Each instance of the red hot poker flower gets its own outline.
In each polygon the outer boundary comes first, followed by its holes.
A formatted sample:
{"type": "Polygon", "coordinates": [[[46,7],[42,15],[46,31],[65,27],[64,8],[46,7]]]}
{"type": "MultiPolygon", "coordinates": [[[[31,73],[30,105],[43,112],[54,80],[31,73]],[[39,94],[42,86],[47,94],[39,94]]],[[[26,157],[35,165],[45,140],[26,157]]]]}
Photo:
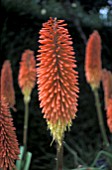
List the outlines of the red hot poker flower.
{"type": "Polygon", "coordinates": [[[107,113],[107,123],[110,131],[112,134],[112,98],[110,98],[108,102],[107,113]]]}
{"type": "Polygon", "coordinates": [[[15,102],[15,94],[13,84],[13,79],[12,74],[11,65],[9,60],[6,60],[3,65],[1,73],[1,95],[5,96],[6,99],[9,104],[9,107],[14,108],[15,102]]]}
{"type": "Polygon", "coordinates": [[[13,170],[11,169],[15,168],[14,162],[17,158],[18,159],[19,150],[18,143],[15,132],[15,128],[13,126],[13,121],[11,117],[11,116],[7,102],[7,100],[2,96],[0,99],[0,109],[1,107],[0,114],[0,168],[4,169],[2,170],[8,170],[6,169],[13,170]]]}
{"type": "Polygon", "coordinates": [[[22,59],[20,63],[20,67],[18,79],[19,85],[22,91],[22,92],[26,98],[30,98],[30,95],[33,88],[35,84],[36,78],[36,64],[34,56],[34,52],[30,50],[25,50],[25,51],[22,55],[22,59]]]}
{"type": "Polygon", "coordinates": [[[94,31],[90,36],[90,37],[87,43],[86,50],[85,66],[85,73],[87,82],[90,84],[93,89],[96,88],[98,88],[100,84],[101,78],[102,65],[101,64],[101,39],[99,33],[96,31],[94,31]]]}
{"type": "Polygon", "coordinates": [[[41,62],[38,64],[39,68],[37,68],[38,81],[39,95],[39,99],[41,102],[39,106],[43,108],[42,111],[44,113],[44,117],[47,121],[48,127],[50,129],[54,139],[61,145],[61,141],[63,138],[64,132],[66,129],[68,125],[69,128],[72,122],[72,118],[74,120],[77,109],[77,92],[79,92],[77,79],[78,75],[74,68],[76,68],[76,65],[74,63],[74,53],[70,36],[67,29],[63,27],[68,25],[64,23],[64,20],[59,20],[50,18],[47,22],[43,24],[43,28],[40,31],[40,38],[39,42],[41,43],[40,48],[41,49],[37,51],[42,54],[37,56],[37,60],[41,62]]]}
{"type": "Polygon", "coordinates": [[[108,107],[108,101],[111,97],[112,99],[112,73],[109,71],[105,69],[103,69],[102,72],[102,80],[104,92],[105,102],[105,109],[109,108],[108,107]]]}

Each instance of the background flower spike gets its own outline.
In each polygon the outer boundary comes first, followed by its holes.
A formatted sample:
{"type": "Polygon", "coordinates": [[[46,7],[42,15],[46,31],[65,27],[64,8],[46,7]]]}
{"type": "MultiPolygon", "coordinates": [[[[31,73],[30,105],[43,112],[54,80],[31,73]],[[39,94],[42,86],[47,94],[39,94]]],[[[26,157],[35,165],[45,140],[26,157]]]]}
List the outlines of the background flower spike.
{"type": "Polygon", "coordinates": [[[30,50],[25,50],[23,54],[22,53],[22,58],[20,64],[19,74],[18,78],[18,82],[24,96],[24,100],[27,102],[31,101],[30,100],[30,98],[31,92],[35,84],[36,78],[36,67],[35,69],[36,64],[34,56],[34,52],[30,50]]]}
{"type": "Polygon", "coordinates": [[[22,166],[26,165],[25,164],[25,162],[27,151],[26,153],[27,149],[28,133],[28,127],[29,111],[29,103],[31,98],[31,94],[32,90],[35,85],[36,79],[36,62],[34,56],[34,52],[30,50],[25,50],[23,54],[22,53],[22,58],[20,64],[20,68],[19,72],[18,81],[19,85],[24,96],[25,111],[24,120],[24,126],[23,139],[24,151],[23,158],[23,162],[24,162],[22,166]]]}
{"type": "Polygon", "coordinates": [[[1,96],[0,101],[0,168],[4,170],[7,169],[11,170],[16,167],[15,166],[14,161],[20,158],[18,156],[20,152],[19,151],[18,143],[15,131],[15,127],[13,125],[13,120],[10,113],[9,107],[7,101],[7,99],[5,97],[1,96]]]}
{"type": "Polygon", "coordinates": [[[109,145],[109,144],[106,132],[103,118],[102,113],[100,102],[98,91],[99,85],[100,87],[100,82],[102,78],[102,71],[101,54],[101,38],[98,32],[95,30],[90,36],[88,40],[86,48],[85,65],[85,72],[86,80],[90,85],[94,95],[95,99],[95,103],[97,111],[98,118],[99,124],[99,125],[101,132],[103,140],[103,144],[108,147],[109,145]]]}
{"type": "Polygon", "coordinates": [[[112,134],[112,98],[110,98],[108,103],[107,114],[107,123],[110,131],[112,134]]]}
{"type": "Polygon", "coordinates": [[[90,36],[88,40],[86,48],[85,65],[85,74],[87,82],[89,83],[92,89],[100,88],[99,87],[101,79],[102,71],[101,54],[101,38],[98,32],[98,31],[95,30],[90,36]]]}
{"type": "Polygon", "coordinates": [[[107,110],[108,106],[108,102],[111,97],[112,99],[112,75],[111,71],[106,70],[108,69],[103,69],[102,72],[102,82],[104,93],[104,98],[105,106],[105,110],[107,110]]]}
{"type": "Polygon", "coordinates": [[[15,102],[15,93],[13,83],[13,79],[11,65],[9,60],[5,60],[5,63],[4,61],[3,66],[1,72],[1,95],[3,95],[6,99],[9,104],[9,107],[13,109],[15,111],[17,110],[14,108],[15,102]]]}

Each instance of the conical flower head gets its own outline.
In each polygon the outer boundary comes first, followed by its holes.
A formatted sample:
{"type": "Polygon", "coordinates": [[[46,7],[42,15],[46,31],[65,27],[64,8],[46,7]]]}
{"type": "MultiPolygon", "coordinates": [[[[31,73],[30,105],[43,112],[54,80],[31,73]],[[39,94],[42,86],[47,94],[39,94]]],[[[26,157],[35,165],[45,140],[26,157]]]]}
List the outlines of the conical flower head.
{"type": "Polygon", "coordinates": [[[9,104],[9,107],[14,108],[15,102],[15,94],[13,85],[13,81],[12,72],[11,65],[9,60],[6,60],[3,65],[1,73],[1,95],[3,95],[6,99],[9,104]]]}
{"type": "Polygon", "coordinates": [[[21,89],[24,96],[26,96],[26,98],[29,98],[32,90],[35,84],[36,78],[36,64],[34,56],[34,52],[30,50],[25,50],[23,54],[22,53],[22,58],[20,63],[20,67],[18,79],[19,85],[21,89]]]}
{"type": "Polygon", "coordinates": [[[109,108],[108,107],[108,102],[111,97],[112,99],[112,73],[109,71],[105,69],[103,69],[102,72],[102,82],[104,91],[105,105],[105,109],[109,108]]]}
{"type": "Polygon", "coordinates": [[[99,87],[101,79],[102,68],[101,59],[101,39],[99,33],[96,31],[94,31],[90,36],[88,41],[87,43],[86,50],[85,65],[85,73],[87,82],[89,83],[92,88],[92,89],[97,88],[99,87]]]}
{"type": "Polygon", "coordinates": [[[6,169],[13,170],[11,169],[15,168],[14,162],[17,158],[18,159],[19,150],[18,143],[15,132],[15,128],[13,126],[13,121],[11,117],[11,116],[7,102],[7,100],[2,96],[0,99],[0,168],[4,169],[2,170],[8,170],[6,169]]]}
{"type": "Polygon", "coordinates": [[[110,98],[108,102],[107,113],[107,123],[110,131],[112,134],[112,98],[110,98]]]}
{"type": "Polygon", "coordinates": [[[61,139],[62,141],[64,135],[64,131],[66,131],[67,127],[70,127],[73,119],[75,118],[75,116],[77,109],[77,97],[78,99],[77,93],[79,90],[77,85],[78,85],[77,79],[78,75],[74,68],[76,68],[76,65],[74,63],[74,53],[70,36],[67,29],[63,27],[67,25],[68,24],[65,24],[63,20],[59,20],[50,18],[47,22],[43,24],[43,28],[40,31],[40,38],[39,42],[41,43],[40,48],[41,49],[37,51],[41,54],[37,56],[37,60],[41,62],[38,64],[39,68],[37,68],[38,81],[39,97],[40,103],[40,107],[42,107],[42,112],[44,113],[44,117],[47,121],[48,127],[50,129],[54,139],[55,140],[61,145],[61,139]]]}

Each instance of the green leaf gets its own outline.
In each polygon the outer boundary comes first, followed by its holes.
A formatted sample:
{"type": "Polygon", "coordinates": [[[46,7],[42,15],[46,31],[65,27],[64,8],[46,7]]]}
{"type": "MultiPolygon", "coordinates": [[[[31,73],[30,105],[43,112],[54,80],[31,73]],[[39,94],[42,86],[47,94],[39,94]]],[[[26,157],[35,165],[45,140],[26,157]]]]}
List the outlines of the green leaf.
{"type": "Polygon", "coordinates": [[[24,147],[22,146],[20,146],[20,149],[19,160],[16,161],[16,166],[18,170],[22,169],[21,168],[22,163],[22,159],[24,151],[24,147]]]}
{"type": "Polygon", "coordinates": [[[29,170],[30,163],[31,161],[32,153],[31,152],[27,152],[26,156],[26,160],[24,168],[24,170],[29,170]]]}

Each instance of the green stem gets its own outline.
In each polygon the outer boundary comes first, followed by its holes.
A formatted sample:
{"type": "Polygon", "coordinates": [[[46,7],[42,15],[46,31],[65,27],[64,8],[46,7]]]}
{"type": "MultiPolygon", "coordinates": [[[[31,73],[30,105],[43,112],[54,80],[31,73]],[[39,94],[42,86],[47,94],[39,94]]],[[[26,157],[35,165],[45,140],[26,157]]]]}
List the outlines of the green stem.
{"type": "Polygon", "coordinates": [[[29,105],[30,97],[28,96],[24,96],[25,111],[24,118],[24,126],[23,139],[24,151],[22,161],[21,170],[23,170],[25,166],[26,160],[27,145],[28,131],[28,125],[29,111],[29,105]]]}
{"type": "Polygon", "coordinates": [[[85,168],[81,168],[71,169],[72,170],[101,170],[99,168],[89,167],[83,167],[85,168]]]}
{"type": "Polygon", "coordinates": [[[28,102],[24,100],[25,105],[25,109],[24,122],[24,131],[23,138],[24,152],[24,156],[26,154],[27,148],[27,144],[28,130],[28,125],[29,111],[29,102],[28,102]]]}
{"type": "Polygon", "coordinates": [[[109,143],[107,137],[105,128],[102,115],[101,107],[99,98],[98,91],[97,89],[93,89],[93,92],[95,97],[95,101],[97,112],[99,123],[100,128],[103,140],[105,146],[109,146],[109,143]]]}
{"type": "Polygon", "coordinates": [[[109,153],[105,151],[100,151],[97,155],[95,159],[91,165],[92,166],[96,165],[96,163],[101,155],[105,155],[105,156],[110,158],[112,161],[112,154],[109,153]]]}
{"type": "Polygon", "coordinates": [[[68,151],[74,156],[75,164],[78,164],[79,161],[81,164],[86,166],[86,164],[82,159],[78,157],[77,152],[72,149],[66,142],[63,142],[63,144],[68,151]]]}
{"type": "Polygon", "coordinates": [[[62,170],[63,166],[63,142],[61,146],[59,146],[58,142],[57,144],[57,165],[56,170],[62,170]]]}

